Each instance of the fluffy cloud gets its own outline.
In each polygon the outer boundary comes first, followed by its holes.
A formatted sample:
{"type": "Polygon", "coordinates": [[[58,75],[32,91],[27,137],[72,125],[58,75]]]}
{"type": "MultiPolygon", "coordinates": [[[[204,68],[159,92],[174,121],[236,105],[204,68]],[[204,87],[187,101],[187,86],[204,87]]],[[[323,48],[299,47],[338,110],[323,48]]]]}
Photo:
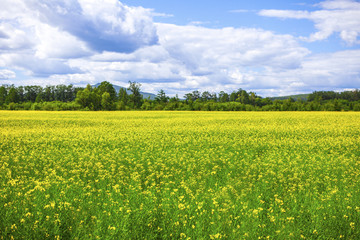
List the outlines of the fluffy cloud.
{"type": "Polygon", "coordinates": [[[300,63],[301,59],[309,53],[307,49],[300,47],[293,37],[289,35],[276,35],[269,31],[258,29],[241,28],[237,29],[233,28],[212,29],[194,26],[179,26],[168,24],[157,24],[160,38],[160,43],[169,53],[174,59],[181,59],[194,74],[200,75],[221,69],[227,69],[231,66],[244,67],[250,66],[255,67],[260,67],[265,66],[277,68],[296,68],[300,63]]]}
{"type": "Polygon", "coordinates": [[[195,89],[217,91],[224,90],[231,91],[238,88],[248,88],[258,83],[252,74],[257,74],[267,68],[279,71],[290,69],[295,69],[301,66],[302,60],[311,52],[300,46],[291,35],[277,35],[271,32],[258,29],[238,29],[232,28],[212,29],[196,26],[179,26],[171,24],[156,24],[159,37],[159,45],[143,47],[132,53],[124,53],[104,52],[87,59],[74,59],[70,61],[70,66],[80,69],[84,72],[90,72],[96,76],[97,81],[111,79],[114,83],[123,84],[130,80],[135,80],[143,83],[144,90],[155,92],[162,88],[166,89],[168,93],[173,94],[178,93],[182,94],[195,89]]]}
{"type": "Polygon", "coordinates": [[[116,0],[79,0],[75,1],[63,0],[54,1],[40,0],[27,0],[26,3],[29,8],[40,12],[40,19],[71,34],[89,45],[93,49],[100,52],[105,50],[119,52],[131,52],[142,46],[154,44],[157,42],[156,30],[152,23],[151,11],[140,7],[129,7],[116,0]]]}
{"type": "MultiPolygon", "coordinates": [[[[218,92],[222,90],[229,92],[241,88],[254,91],[263,96],[281,95],[308,92],[313,90],[349,88],[360,85],[360,51],[356,50],[325,54],[312,54],[308,49],[304,48],[296,37],[255,28],[230,28],[212,29],[195,25],[180,26],[172,24],[154,23],[150,17],[155,15],[152,10],[139,7],[129,7],[116,0],[3,0],[0,12],[0,69],[0,79],[17,84],[75,84],[82,85],[108,81],[121,86],[127,86],[129,80],[140,82],[143,90],[155,93],[162,88],[170,95],[178,93],[181,98],[187,92],[195,90],[218,92]],[[19,72],[30,77],[27,79],[17,79],[15,72],[19,72]]],[[[320,39],[337,31],[346,42],[356,43],[358,31],[355,26],[358,18],[348,19],[342,18],[336,28],[326,20],[330,14],[356,11],[357,2],[350,1],[328,1],[319,4],[324,10],[317,12],[294,12],[273,10],[261,11],[262,15],[289,18],[325,19],[319,22],[319,32],[309,38],[320,39]]]]}
{"type": "Polygon", "coordinates": [[[60,0],[56,1],[34,0],[3,0],[0,12],[0,67],[9,67],[25,71],[28,75],[45,77],[54,74],[68,74],[81,73],[78,68],[70,67],[68,60],[74,58],[81,58],[90,56],[97,52],[109,51],[130,53],[141,47],[158,43],[156,30],[151,18],[152,11],[138,7],[128,7],[116,0],[60,0]]]}
{"type": "Polygon", "coordinates": [[[264,96],[284,95],[304,93],[320,90],[336,90],[343,91],[347,89],[354,89],[355,87],[360,85],[360,50],[349,50],[332,53],[316,54],[304,59],[300,67],[296,69],[290,69],[282,71],[273,71],[272,69],[268,69],[257,75],[253,75],[257,80],[252,83],[251,87],[258,93],[264,96]]]}
{"type": "Polygon", "coordinates": [[[262,16],[283,18],[304,19],[308,19],[313,21],[318,32],[311,34],[307,39],[310,41],[324,40],[334,33],[339,33],[342,40],[351,45],[356,44],[360,44],[358,37],[360,34],[360,3],[352,0],[330,0],[322,2],[317,5],[322,8],[322,10],[310,12],[308,11],[276,10],[263,10],[258,13],[262,16]]]}
{"type": "Polygon", "coordinates": [[[15,71],[14,73],[13,71],[6,69],[0,69],[0,80],[6,80],[11,79],[16,77],[15,71]]]}

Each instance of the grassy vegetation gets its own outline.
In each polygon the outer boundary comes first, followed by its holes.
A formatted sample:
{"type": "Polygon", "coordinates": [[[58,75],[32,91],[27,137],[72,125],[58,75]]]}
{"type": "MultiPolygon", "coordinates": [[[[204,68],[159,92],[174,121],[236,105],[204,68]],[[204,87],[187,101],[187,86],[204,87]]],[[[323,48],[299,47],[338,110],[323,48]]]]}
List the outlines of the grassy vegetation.
{"type": "Polygon", "coordinates": [[[320,112],[108,112],[58,112],[0,111],[0,239],[238,239],[358,239],[360,231],[360,113],[320,112]]]}
{"type": "Polygon", "coordinates": [[[270,97],[270,98],[272,101],[277,100],[285,100],[291,98],[297,101],[298,100],[307,101],[308,97],[312,94],[308,93],[310,94],[302,94],[292,95],[286,96],[274,97],[270,97]]]}

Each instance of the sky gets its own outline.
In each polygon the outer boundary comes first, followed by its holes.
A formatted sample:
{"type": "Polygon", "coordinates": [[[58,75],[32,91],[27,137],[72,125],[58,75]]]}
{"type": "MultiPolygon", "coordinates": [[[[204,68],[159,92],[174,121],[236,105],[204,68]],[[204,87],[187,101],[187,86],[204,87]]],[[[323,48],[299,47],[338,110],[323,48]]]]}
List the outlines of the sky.
{"type": "Polygon", "coordinates": [[[141,83],[141,91],[156,93],[162,89],[170,96],[177,94],[181,97],[185,94],[195,90],[215,92],[231,92],[240,88],[255,92],[262,97],[310,93],[314,91],[342,91],[360,88],[360,0],[328,0],[322,1],[300,0],[254,0],[250,1],[230,0],[172,0],[27,0],[0,0],[0,84],[29,85],[45,85],[70,84],[81,86],[107,81],[127,88],[129,81],[141,83]]]}

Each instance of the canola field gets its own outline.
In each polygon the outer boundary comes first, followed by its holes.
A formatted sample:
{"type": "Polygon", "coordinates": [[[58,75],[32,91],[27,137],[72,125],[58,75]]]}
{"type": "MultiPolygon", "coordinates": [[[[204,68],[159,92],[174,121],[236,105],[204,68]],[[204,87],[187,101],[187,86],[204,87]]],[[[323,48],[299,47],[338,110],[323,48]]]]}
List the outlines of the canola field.
{"type": "Polygon", "coordinates": [[[360,239],[360,113],[342,112],[58,112],[0,111],[0,239],[337,239],[360,239]]]}

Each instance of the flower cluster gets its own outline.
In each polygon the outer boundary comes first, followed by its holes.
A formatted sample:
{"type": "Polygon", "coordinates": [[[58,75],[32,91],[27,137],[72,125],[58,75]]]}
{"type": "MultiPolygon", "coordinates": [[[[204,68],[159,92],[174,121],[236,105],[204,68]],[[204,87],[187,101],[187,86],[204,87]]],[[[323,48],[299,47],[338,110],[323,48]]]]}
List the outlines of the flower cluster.
{"type": "Polygon", "coordinates": [[[0,111],[0,239],[244,239],[335,239],[339,238],[354,239],[360,235],[360,113],[278,112],[55,112],[18,112],[0,111]]]}

